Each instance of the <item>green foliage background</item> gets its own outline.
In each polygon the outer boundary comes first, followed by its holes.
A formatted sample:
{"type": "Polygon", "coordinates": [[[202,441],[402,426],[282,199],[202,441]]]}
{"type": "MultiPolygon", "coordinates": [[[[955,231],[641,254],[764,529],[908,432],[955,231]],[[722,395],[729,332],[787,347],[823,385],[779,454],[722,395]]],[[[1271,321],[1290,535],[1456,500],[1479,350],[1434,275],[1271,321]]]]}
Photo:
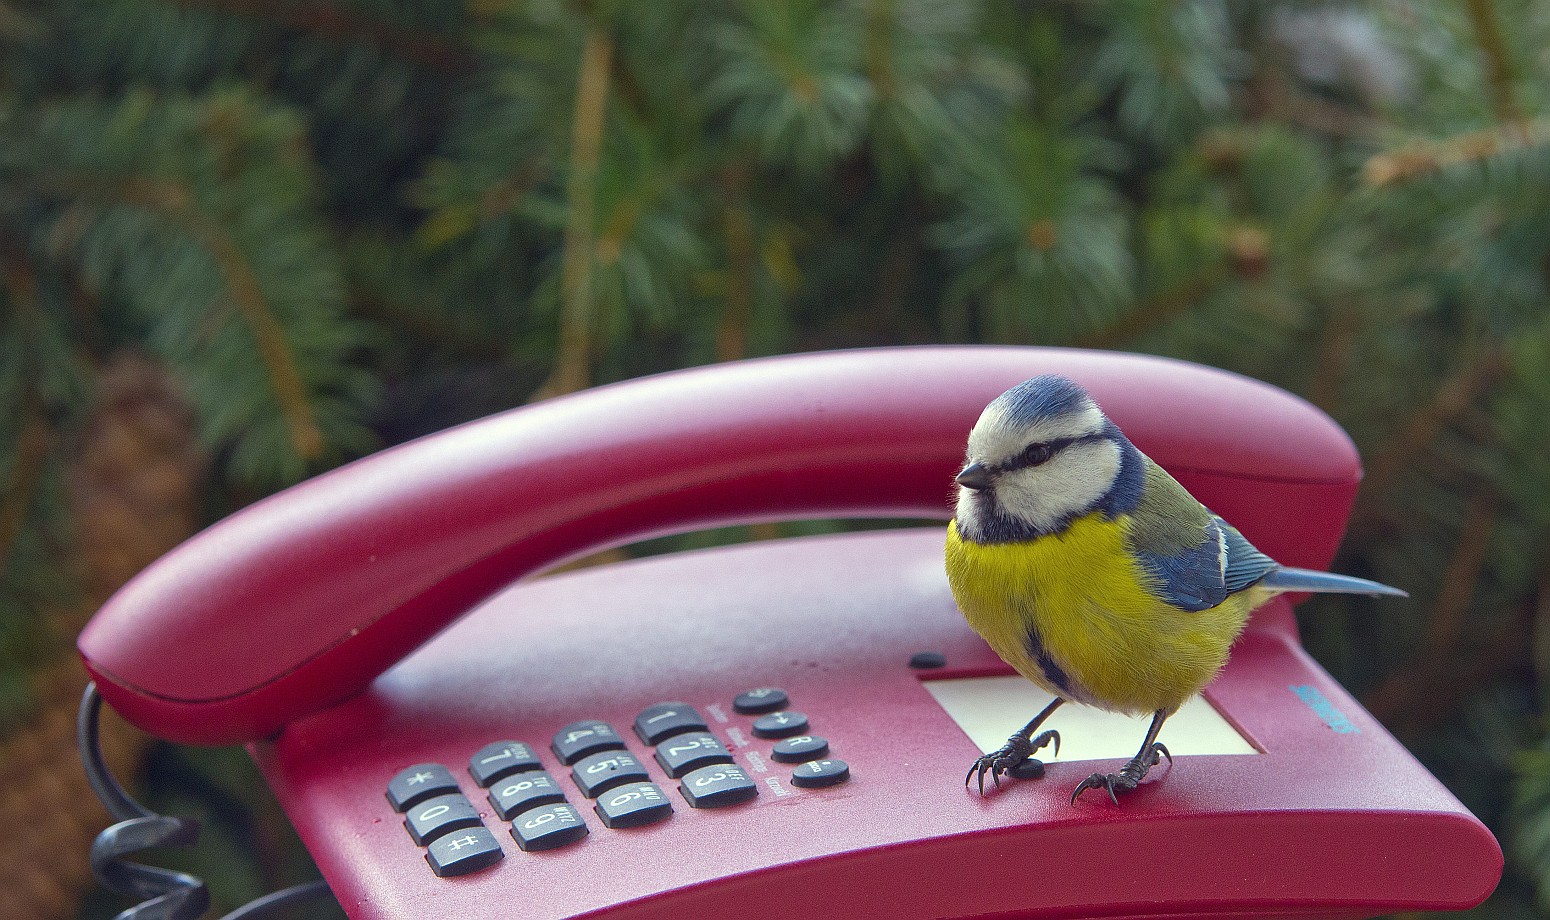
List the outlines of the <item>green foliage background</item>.
{"type": "MultiPolygon", "coordinates": [[[[1175,355],[1240,371],[1306,395],[1352,431],[1370,471],[1339,567],[1409,588],[1411,603],[1310,602],[1303,614],[1308,647],[1496,831],[1510,855],[1507,881],[1480,913],[1522,915],[1550,907],[1550,753],[1543,720],[1550,652],[1550,309],[1550,7],[1525,0],[1354,3],[952,2],[945,0],[559,2],[380,0],[5,0],[0,3],[0,520],[0,723],[15,728],[36,715],[27,670],[69,644],[48,629],[48,610],[71,591],[72,524],[64,475],[110,354],[148,353],[177,376],[210,459],[207,518],[374,448],[513,404],[627,376],[745,356],[841,346],[958,341],[1069,344],[1175,355]]],[[[263,797],[231,759],[198,754],[157,775],[203,777],[233,803],[263,797]]],[[[215,871],[238,900],[256,877],[236,841],[215,871]]]]}

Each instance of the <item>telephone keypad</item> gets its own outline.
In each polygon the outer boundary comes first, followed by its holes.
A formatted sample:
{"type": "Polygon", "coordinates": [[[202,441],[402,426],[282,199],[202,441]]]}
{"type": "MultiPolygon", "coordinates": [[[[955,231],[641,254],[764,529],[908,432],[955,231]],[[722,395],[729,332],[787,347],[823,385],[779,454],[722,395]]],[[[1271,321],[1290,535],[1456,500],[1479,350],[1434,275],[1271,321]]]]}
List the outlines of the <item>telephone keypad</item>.
{"type": "Polygon", "coordinates": [[[602,795],[598,800],[594,809],[606,826],[612,829],[637,827],[663,820],[673,813],[672,804],[659,786],[649,782],[638,782],[618,787],[602,795]]]}
{"type": "Polygon", "coordinates": [[[469,763],[470,775],[480,787],[488,787],[493,783],[512,774],[541,769],[542,765],[535,751],[527,743],[516,741],[500,741],[483,747],[471,757],[469,763]]]}
{"type": "Polygon", "coordinates": [[[553,804],[532,809],[517,816],[512,823],[512,834],[521,849],[529,852],[553,849],[577,842],[586,837],[589,831],[579,812],[568,804],[553,804]]]}
{"type": "Polygon", "coordinates": [[[510,776],[494,784],[489,793],[488,799],[502,820],[510,820],[516,815],[538,806],[565,802],[565,794],[550,774],[539,769],[510,776]]]}
{"type": "Polygon", "coordinates": [[[596,720],[584,720],[568,725],[555,734],[550,748],[564,765],[572,765],[582,758],[603,751],[625,749],[624,740],[610,724],[596,720]]]}
{"type": "Polygon", "coordinates": [[[735,805],[752,800],[757,796],[758,788],[741,768],[733,764],[718,764],[700,768],[686,775],[680,783],[680,791],[693,808],[715,808],[735,805]]]}
{"type": "Polygon", "coordinates": [[[633,754],[623,750],[607,750],[588,756],[576,762],[572,769],[572,778],[587,798],[597,798],[600,794],[625,783],[647,781],[649,777],[644,766],[633,754]]]}
{"type": "Polygon", "coordinates": [[[693,707],[681,702],[665,702],[646,707],[634,720],[634,731],[646,744],[655,745],[672,736],[693,731],[704,732],[708,726],[703,716],[693,707]]]}
{"type": "Polygon", "coordinates": [[[391,779],[387,788],[387,797],[394,810],[401,813],[426,800],[437,796],[459,792],[459,787],[448,768],[439,763],[423,763],[406,768],[391,779]]]}
{"type": "Polygon", "coordinates": [[[499,843],[490,831],[481,825],[443,836],[430,843],[425,856],[426,860],[438,877],[456,876],[471,873],[495,864],[503,858],[504,854],[499,843]]]}
{"type": "Polygon", "coordinates": [[[432,841],[451,832],[482,825],[479,815],[470,802],[461,794],[448,794],[429,799],[410,808],[404,824],[417,845],[426,846],[432,841]]]}
{"type": "Polygon", "coordinates": [[[714,764],[733,764],[733,756],[716,737],[708,732],[700,731],[674,736],[662,742],[656,749],[655,760],[671,778],[677,779],[696,769],[714,764]]]}

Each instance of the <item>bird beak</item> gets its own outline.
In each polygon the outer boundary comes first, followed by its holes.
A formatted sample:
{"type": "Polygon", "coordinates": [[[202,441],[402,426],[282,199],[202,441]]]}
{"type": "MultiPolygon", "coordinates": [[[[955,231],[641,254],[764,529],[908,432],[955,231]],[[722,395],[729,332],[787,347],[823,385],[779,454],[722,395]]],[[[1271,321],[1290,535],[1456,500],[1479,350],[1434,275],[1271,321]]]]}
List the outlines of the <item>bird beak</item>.
{"type": "Polygon", "coordinates": [[[975,490],[983,490],[989,488],[992,482],[991,474],[985,466],[978,462],[970,462],[956,477],[956,482],[961,486],[975,490]]]}

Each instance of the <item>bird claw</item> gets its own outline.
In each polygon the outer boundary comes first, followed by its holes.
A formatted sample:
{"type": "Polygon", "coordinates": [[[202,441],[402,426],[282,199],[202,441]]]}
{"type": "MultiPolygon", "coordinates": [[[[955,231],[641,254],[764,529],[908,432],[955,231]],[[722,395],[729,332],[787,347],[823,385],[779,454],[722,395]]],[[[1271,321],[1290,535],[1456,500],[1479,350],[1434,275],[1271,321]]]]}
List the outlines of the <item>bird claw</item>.
{"type": "Polygon", "coordinates": [[[984,795],[984,777],[989,773],[996,788],[1000,787],[1000,776],[1004,774],[1021,779],[1040,778],[1043,773],[1043,763],[1030,755],[1052,742],[1054,746],[1054,756],[1058,756],[1060,741],[1058,732],[1050,730],[1044,732],[1032,740],[1020,735],[1014,735],[998,750],[981,756],[974,761],[965,779],[966,788],[977,776],[979,794],[984,795]]]}
{"type": "Polygon", "coordinates": [[[1163,743],[1156,742],[1130,761],[1117,773],[1093,773],[1079,784],[1072,793],[1071,801],[1074,806],[1081,794],[1087,790],[1101,787],[1105,789],[1114,804],[1118,806],[1118,794],[1133,791],[1161,758],[1167,757],[1170,768],[1172,763],[1171,754],[1163,743]]]}

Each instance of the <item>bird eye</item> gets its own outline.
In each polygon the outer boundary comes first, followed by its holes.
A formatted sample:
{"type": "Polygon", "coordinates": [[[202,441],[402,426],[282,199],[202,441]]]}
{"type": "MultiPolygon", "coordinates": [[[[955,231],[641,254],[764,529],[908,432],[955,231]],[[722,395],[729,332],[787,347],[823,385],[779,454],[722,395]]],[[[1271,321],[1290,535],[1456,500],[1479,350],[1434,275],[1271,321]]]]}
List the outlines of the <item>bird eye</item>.
{"type": "Polygon", "coordinates": [[[1049,460],[1053,453],[1053,447],[1046,443],[1035,443],[1023,450],[1022,459],[1027,465],[1037,466],[1049,460]]]}

